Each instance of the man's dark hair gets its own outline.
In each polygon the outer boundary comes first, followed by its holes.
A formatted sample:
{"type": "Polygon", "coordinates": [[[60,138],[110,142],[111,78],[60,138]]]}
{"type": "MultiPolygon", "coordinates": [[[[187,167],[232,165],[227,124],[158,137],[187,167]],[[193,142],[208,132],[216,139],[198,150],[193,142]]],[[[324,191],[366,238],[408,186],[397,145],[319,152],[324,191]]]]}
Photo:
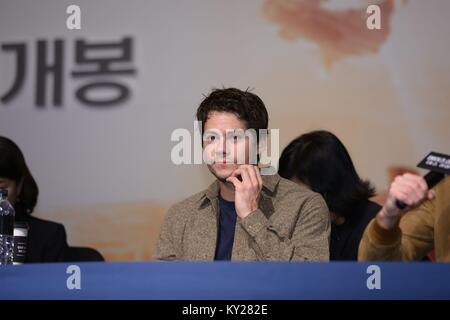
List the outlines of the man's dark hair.
{"type": "Polygon", "coordinates": [[[10,179],[14,181],[18,184],[21,182],[23,183],[20,198],[15,205],[16,215],[21,216],[32,213],[37,203],[38,195],[39,192],[37,184],[30,172],[27,166],[22,152],[18,146],[13,141],[6,137],[0,136],[0,177],[10,179]]]}
{"type": "Polygon", "coordinates": [[[204,126],[211,112],[226,112],[235,114],[238,118],[246,123],[246,129],[254,129],[258,132],[259,129],[268,129],[268,114],[265,106],[262,100],[256,95],[248,91],[249,90],[244,91],[234,88],[225,88],[223,89],[214,89],[201,103],[197,110],[196,119],[202,122],[202,133],[204,130],[204,126]]]}
{"type": "Polygon", "coordinates": [[[358,206],[365,203],[368,199],[374,195],[374,189],[369,182],[361,179],[358,175],[348,152],[342,142],[333,134],[327,131],[314,131],[302,135],[291,142],[282,152],[279,162],[279,175],[287,179],[297,178],[300,181],[308,185],[312,190],[321,194],[324,198],[330,211],[334,212],[341,216],[348,218],[352,218],[352,214],[356,212],[358,206]]]}

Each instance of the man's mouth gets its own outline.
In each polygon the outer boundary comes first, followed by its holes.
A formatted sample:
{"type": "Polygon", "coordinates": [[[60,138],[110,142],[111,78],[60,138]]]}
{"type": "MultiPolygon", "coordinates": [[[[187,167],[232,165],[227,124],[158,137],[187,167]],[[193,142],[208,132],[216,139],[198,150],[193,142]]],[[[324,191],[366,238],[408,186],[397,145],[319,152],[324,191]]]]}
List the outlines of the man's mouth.
{"type": "Polygon", "coordinates": [[[216,161],[213,163],[218,164],[234,164],[234,161],[230,159],[224,159],[220,161],[216,161]]]}

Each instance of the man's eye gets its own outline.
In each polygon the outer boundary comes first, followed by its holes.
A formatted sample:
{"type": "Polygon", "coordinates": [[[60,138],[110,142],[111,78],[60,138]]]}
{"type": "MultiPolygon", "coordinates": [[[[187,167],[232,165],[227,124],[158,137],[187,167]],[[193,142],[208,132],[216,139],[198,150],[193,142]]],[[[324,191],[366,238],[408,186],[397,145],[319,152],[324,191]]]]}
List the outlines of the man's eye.
{"type": "Polygon", "coordinates": [[[234,134],[232,138],[233,138],[234,142],[237,142],[243,139],[243,135],[239,134],[234,134]]]}

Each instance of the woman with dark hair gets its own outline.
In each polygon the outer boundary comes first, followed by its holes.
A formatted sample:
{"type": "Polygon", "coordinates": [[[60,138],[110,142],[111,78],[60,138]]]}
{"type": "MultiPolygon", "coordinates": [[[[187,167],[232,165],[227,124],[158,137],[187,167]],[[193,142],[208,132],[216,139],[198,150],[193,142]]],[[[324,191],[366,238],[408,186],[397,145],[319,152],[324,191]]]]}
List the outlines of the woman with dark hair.
{"type": "Polygon", "coordinates": [[[63,225],[33,217],[31,215],[37,203],[38,197],[38,187],[26,164],[23,154],[17,145],[8,138],[0,136],[0,188],[8,190],[8,200],[14,207],[16,212],[15,221],[26,222],[29,228],[25,263],[36,262],[55,262],[64,261],[65,256],[68,246],[66,240],[66,234],[63,225]]]}
{"type": "Polygon", "coordinates": [[[282,152],[279,163],[279,175],[298,183],[306,185],[312,190],[321,194],[324,198],[328,206],[332,223],[330,245],[330,260],[357,260],[359,242],[367,225],[382,207],[368,199],[374,195],[374,189],[369,182],[361,179],[358,175],[348,152],[340,140],[333,134],[327,131],[314,131],[302,135],[291,142],[282,152]]]}

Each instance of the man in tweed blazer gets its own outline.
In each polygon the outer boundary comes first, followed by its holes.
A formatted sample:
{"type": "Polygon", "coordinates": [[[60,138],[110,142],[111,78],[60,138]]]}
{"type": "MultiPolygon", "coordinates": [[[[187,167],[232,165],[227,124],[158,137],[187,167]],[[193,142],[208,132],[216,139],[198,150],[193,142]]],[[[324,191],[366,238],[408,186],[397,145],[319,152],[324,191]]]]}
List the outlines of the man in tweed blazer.
{"type": "MultiPolygon", "coordinates": [[[[233,88],[214,90],[200,105],[197,111],[197,120],[202,122],[203,148],[212,160],[207,166],[216,179],[208,188],[172,206],[169,210],[162,225],[156,251],[156,260],[194,260],[209,261],[218,260],[259,261],[329,261],[329,241],[330,227],[329,212],[324,200],[320,195],[283,178],[276,174],[262,176],[257,165],[249,164],[250,143],[246,137],[229,139],[228,132],[251,129],[268,129],[268,116],[267,111],[261,99],[253,93],[233,88]],[[241,164],[236,160],[242,150],[246,152],[245,163],[241,164]]],[[[258,148],[262,141],[257,141],[258,148]]]]}

